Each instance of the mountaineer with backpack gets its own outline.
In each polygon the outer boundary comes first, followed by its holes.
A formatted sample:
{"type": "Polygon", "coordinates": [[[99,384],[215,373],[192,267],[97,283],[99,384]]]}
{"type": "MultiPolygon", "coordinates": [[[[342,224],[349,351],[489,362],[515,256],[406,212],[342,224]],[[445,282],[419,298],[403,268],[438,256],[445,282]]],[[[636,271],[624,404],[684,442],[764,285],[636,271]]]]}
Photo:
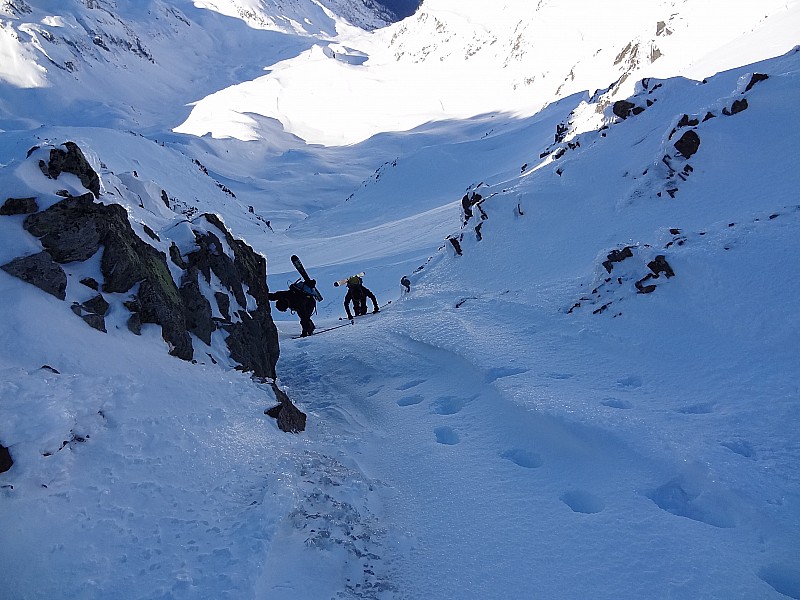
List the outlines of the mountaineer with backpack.
{"type": "Polygon", "coordinates": [[[373,313],[379,313],[379,307],[375,295],[367,288],[363,284],[361,277],[355,275],[348,278],[347,283],[348,290],[344,300],[344,305],[348,319],[353,319],[349,305],[352,301],[355,317],[367,314],[367,297],[373,302],[373,313]]]}
{"type": "Polygon", "coordinates": [[[311,318],[316,309],[316,302],[319,294],[316,290],[316,280],[310,279],[307,281],[299,280],[289,286],[288,290],[269,293],[269,300],[276,301],[275,307],[280,311],[284,312],[288,309],[299,316],[302,329],[301,337],[306,337],[313,334],[315,326],[311,318]]]}

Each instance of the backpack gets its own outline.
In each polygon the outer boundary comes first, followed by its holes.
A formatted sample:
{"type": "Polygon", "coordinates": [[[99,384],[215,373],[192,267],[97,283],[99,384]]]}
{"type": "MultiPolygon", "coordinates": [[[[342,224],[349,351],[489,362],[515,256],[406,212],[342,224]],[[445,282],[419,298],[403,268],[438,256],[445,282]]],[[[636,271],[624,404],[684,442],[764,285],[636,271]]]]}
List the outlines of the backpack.
{"type": "Polygon", "coordinates": [[[318,301],[322,301],[322,296],[316,288],[312,286],[302,279],[299,279],[290,285],[290,289],[297,291],[305,295],[313,298],[318,301]]]}

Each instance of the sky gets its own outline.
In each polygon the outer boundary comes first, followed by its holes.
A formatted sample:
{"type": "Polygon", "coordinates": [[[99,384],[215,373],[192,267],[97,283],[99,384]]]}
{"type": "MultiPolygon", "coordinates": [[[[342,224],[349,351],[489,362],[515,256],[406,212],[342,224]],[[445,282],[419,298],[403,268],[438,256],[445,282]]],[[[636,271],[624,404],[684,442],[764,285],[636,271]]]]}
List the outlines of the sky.
{"type": "MultiPolygon", "coordinates": [[[[173,105],[128,115],[126,105],[147,91],[118,74],[91,128],[45,111],[34,126],[17,86],[36,69],[21,59],[1,86],[0,184],[5,197],[33,196],[54,203],[58,189],[81,190],[76,179],[46,180],[28,149],[76,140],[101,175],[104,201],[123,203],[135,223],[149,225],[167,245],[194,211],[216,211],[234,233],[266,256],[270,290],[282,289],[297,277],[288,258],[298,253],[324,296],[314,317],[319,334],[300,340],[298,317],[273,311],[282,344],[277,383],[309,417],[305,433],[284,434],[264,412],[276,402],[270,387],[235,369],[233,362],[196,356],[196,365],[170,356],[155,325],[136,338],[125,328],[124,297],[111,297],[108,334],[89,328],[69,310],[81,289],[70,282],[65,303],[0,271],[0,439],[16,462],[0,479],[0,560],[5,566],[0,598],[29,598],[443,599],[452,598],[800,598],[797,552],[800,530],[797,311],[800,216],[796,103],[800,54],[793,49],[799,5],[781,2],[772,17],[720,20],[716,47],[690,45],[705,4],[689,2],[678,11],[663,63],[640,64],[618,89],[616,57],[631,38],[607,29],[607,50],[573,70],[577,77],[563,93],[522,107],[510,77],[463,64],[460,44],[484,18],[510,22],[515,13],[488,15],[431,0],[422,7],[457,33],[442,41],[414,19],[362,37],[345,25],[335,40],[254,32],[248,40],[273,39],[276,56],[249,68],[249,42],[219,59],[244,66],[203,80],[193,106],[173,105]],[[334,80],[357,96],[394,89],[398,78],[420,81],[415,102],[388,103],[392,110],[363,110],[363,127],[350,112],[313,110],[337,101],[337,87],[297,104],[282,102],[334,80]],[[360,271],[382,307],[349,324],[336,280],[360,271]],[[370,66],[381,38],[397,34],[407,52],[436,39],[430,66],[408,59],[370,66]],[[482,89],[452,112],[427,108],[451,95],[437,62],[482,89]],[[696,154],[683,158],[673,144],[689,129],[701,139],[696,154]],[[624,97],[645,110],[622,119],[613,115],[613,102],[624,97]],[[475,192],[483,199],[465,222],[461,199],[475,192]],[[675,275],[647,278],[660,255],[675,275]],[[630,257],[604,266],[612,252],[627,249],[630,257]],[[164,211],[160,190],[179,201],[164,211]],[[748,109],[726,115],[743,98],[748,109]],[[747,89],[755,72],[769,76],[747,89]]],[[[1,216],[0,263],[41,250],[16,216],[1,216]]],[[[201,44],[175,51],[175,86],[160,93],[186,99],[185,61],[209,50],[201,44]]],[[[4,19],[0,47],[16,56],[9,33],[20,24],[4,19]]],[[[206,13],[209,40],[233,23],[206,13]]],[[[73,281],[100,269],[91,262],[69,266],[73,281]]],[[[75,78],[48,70],[54,94],[75,78]]],[[[171,65],[130,63],[159,79],[171,65]]],[[[566,73],[554,66],[541,95],[566,73]]],[[[168,40],[149,43],[159,59],[168,40]]],[[[107,65],[97,62],[91,77],[102,79],[107,65]]]]}
{"type": "Polygon", "coordinates": [[[384,0],[379,3],[391,10],[400,17],[403,18],[410,16],[415,12],[421,3],[419,0],[384,0]]]}

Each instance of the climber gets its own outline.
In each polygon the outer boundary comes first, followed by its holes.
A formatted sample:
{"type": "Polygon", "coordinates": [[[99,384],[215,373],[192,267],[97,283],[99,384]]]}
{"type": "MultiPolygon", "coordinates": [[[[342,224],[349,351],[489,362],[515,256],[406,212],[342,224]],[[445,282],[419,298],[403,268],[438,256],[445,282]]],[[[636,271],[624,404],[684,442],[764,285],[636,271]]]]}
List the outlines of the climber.
{"type": "Polygon", "coordinates": [[[379,307],[375,295],[367,288],[363,284],[362,279],[358,276],[352,276],[347,281],[348,292],[345,297],[344,304],[348,319],[353,319],[349,306],[350,301],[353,303],[353,311],[356,317],[367,314],[367,297],[373,302],[373,313],[379,313],[379,307]]]}
{"type": "MultiPolygon", "coordinates": [[[[280,311],[284,312],[288,309],[292,312],[298,314],[302,328],[301,337],[306,337],[313,334],[315,326],[311,318],[316,309],[316,298],[310,293],[306,292],[302,286],[293,283],[288,290],[269,293],[269,300],[276,301],[275,307],[280,311]]],[[[308,283],[311,289],[314,289],[316,284],[315,280],[310,280],[308,283]]]]}

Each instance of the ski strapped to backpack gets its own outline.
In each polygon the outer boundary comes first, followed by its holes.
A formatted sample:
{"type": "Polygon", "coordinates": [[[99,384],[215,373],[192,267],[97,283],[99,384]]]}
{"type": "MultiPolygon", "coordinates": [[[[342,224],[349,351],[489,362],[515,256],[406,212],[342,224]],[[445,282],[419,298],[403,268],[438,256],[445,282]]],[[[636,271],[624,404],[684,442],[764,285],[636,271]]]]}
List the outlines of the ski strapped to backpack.
{"type": "Polygon", "coordinates": [[[363,278],[365,274],[363,271],[358,273],[342,279],[335,281],[334,281],[333,285],[334,287],[338,287],[347,283],[350,278],[354,277],[363,278]]]}
{"type": "Polygon", "coordinates": [[[301,261],[297,255],[291,255],[291,262],[301,276],[303,281],[299,280],[292,284],[290,287],[302,292],[313,297],[318,301],[324,300],[321,294],[317,289],[314,281],[309,276],[301,261]]]}

